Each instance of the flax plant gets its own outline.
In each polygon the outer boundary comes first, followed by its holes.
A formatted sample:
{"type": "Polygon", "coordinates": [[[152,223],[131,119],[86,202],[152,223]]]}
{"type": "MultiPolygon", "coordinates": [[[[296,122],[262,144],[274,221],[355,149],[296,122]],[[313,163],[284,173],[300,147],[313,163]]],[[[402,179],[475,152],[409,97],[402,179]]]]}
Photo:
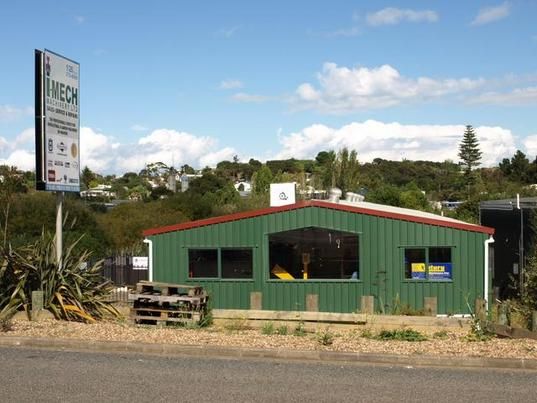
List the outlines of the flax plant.
{"type": "Polygon", "coordinates": [[[33,244],[13,250],[9,245],[0,251],[1,264],[0,269],[0,317],[8,317],[20,310],[24,310],[29,315],[31,308],[31,299],[32,291],[38,290],[43,292],[44,297],[43,302],[44,308],[52,312],[57,319],[72,321],[79,321],[91,323],[109,316],[118,317],[119,313],[107,300],[113,284],[102,276],[101,268],[103,261],[99,261],[92,265],[88,264],[91,254],[87,251],[75,254],[75,247],[81,238],[67,246],[60,265],[56,260],[56,250],[54,237],[44,232],[39,240],[33,244]]]}

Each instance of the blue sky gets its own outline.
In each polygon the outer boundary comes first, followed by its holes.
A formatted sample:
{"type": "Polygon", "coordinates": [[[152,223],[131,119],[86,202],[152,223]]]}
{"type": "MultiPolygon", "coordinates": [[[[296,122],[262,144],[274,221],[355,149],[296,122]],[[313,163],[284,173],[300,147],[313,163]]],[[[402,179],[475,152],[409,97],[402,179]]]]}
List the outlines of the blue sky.
{"type": "Polygon", "coordinates": [[[0,162],[34,170],[33,117],[33,49],[49,49],[81,63],[81,163],[102,174],[141,170],[145,163],[160,161],[177,166],[187,163],[198,168],[238,155],[240,159],[311,158],[323,149],[355,148],[362,162],[377,158],[399,159],[457,160],[457,145],[467,123],[475,126],[484,154],[483,165],[491,165],[521,149],[533,160],[537,154],[537,2],[531,1],[339,1],[335,2],[287,1],[256,2],[250,1],[207,2],[145,1],[95,1],[30,1],[4,2],[0,16],[0,162]]]}

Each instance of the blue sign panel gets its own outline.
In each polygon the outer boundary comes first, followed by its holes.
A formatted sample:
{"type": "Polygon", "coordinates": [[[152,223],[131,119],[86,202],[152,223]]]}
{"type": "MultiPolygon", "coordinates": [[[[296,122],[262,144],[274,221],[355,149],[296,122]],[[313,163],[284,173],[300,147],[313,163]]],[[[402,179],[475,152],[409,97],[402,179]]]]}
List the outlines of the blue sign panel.
{"type": "Polygon", "coordinates": [[[430,262],[428,268],[428,276],[429,280],[439,280],[441,281],[452,280],[452,262],[447,263],[437,262],[430,262]]]}

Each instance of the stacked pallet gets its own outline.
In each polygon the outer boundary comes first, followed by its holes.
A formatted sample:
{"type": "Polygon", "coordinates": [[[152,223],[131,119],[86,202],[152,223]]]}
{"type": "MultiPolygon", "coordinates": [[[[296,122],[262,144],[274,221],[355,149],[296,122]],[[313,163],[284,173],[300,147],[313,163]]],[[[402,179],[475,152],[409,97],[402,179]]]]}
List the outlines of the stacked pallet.
{"type": "Polygon", "coordinates": [[[128,301],[132,304],[130,312],[130,318],[134,323],[159,325],[163,326],[171,324],[193,324],[200,323],[203,319],[207,311],[207,305],[208,297],[206,292],[202,287],[158,282],[140,281],[136,286],[136,290],[131,291],[128,296],[128,301]]]}

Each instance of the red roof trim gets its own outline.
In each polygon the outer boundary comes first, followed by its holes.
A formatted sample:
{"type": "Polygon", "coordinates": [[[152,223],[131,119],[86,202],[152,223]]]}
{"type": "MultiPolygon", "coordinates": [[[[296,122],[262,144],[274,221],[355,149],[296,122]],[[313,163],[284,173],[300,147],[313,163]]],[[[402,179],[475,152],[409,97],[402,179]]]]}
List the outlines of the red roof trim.
{"type": "Polygon", "coordinates": [[[421,217],[398,213],[382,211],[356,206],[343,205],[325,201],[315,200],[309,201],[301,201],[294,204],[280,207],[273,207],[205,219],[150,229],[143,231],[143,236],[149,236],[201,227],[271,214],[293,210],[308,207],[318,207],[363,214],[386,218],[413,222],[476,232],[480,232],[493,235],[496,230],[493,228],[459,222],[452,222],[426,217],[421,217]]]}

